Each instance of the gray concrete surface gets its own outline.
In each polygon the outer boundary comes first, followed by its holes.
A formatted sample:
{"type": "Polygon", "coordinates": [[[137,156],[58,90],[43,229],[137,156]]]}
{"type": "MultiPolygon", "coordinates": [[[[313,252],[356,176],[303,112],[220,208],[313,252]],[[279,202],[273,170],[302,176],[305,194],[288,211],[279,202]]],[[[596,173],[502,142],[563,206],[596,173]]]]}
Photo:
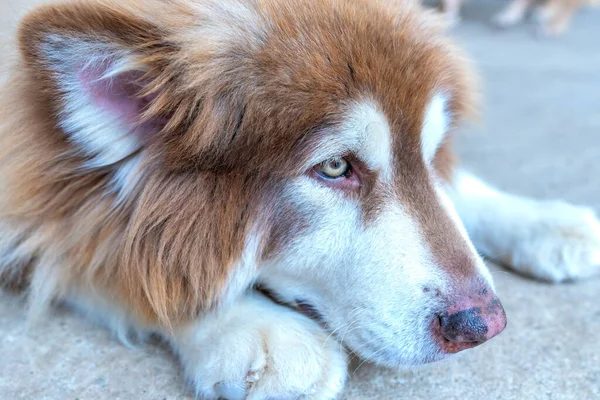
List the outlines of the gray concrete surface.
{"type": "MultiPolygon", "coordinates": [[[[474,58],[483,76],[485,102],[480,125],[466,128],[458,143],[459,152],[466,164],[490,181],[507,190],[536,197],[556,197],[600,208],[600,12],[591,10],[577,17],[571,31],[559,41],[542,41],[534,39],[530,25],[507,32],[493,31],[487,24],[487,19],[500,4],[472,1],[466,5],[465,23],[454,33],[474,58]]],[[[508,328],[502,335],[481,347],[461,354],[447,362],[423,368],[399,372],[366,365],[351,371],[352,378],[344,395],[344,399],[501,399],[506,400],[553,399],[600,400],[600,280],[560,286],[532,282],[493,266],[498,289],[509,318],[508,328]]],[[[64,310],[57,310],[47,319],[27,331],[22,301],[3,294],[0,298],[0,399],[182,399],[191,397],[184,384],[177,364],[168,351],[154,343],[130,350],[120,344],[103,329],[64,310]]],[[[20,0],[0,2],[0,10],[20,10],[20,0]]],[[[4,28],[9,14],[3,12],[0,18],[4,28]]]]}

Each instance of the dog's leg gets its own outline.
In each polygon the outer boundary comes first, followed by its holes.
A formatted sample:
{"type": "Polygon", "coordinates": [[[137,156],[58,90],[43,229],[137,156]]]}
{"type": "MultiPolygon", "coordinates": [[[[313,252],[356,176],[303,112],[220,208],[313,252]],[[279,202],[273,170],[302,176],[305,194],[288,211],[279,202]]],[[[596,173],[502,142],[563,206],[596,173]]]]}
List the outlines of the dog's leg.
{"type": "Polygon", "coordinates": [[[187,377],[202,399],[215,399],[222,398],[231,400],[281,398],[326,399],[335,398],[341,391],[347,375],[346,357],[340,344],[315,322],[297,312],[276,304],[256,292],[248,295],[233,307],[204,317],[195,323],[180,329],[174,329],[174,333],[167,335],[174,349],[179,355],[187,377]]]}
{"type": "Polygon", "coordinates": [[[533,0],[513,0],[501,11],[495,15],[492,21],[497,27],[502,28],[506,28],[514,25],[520,22],[524,19],[525,15],[528,10],[533,4],[533,0]]]}
{"type": "Polygon", "coordinates": [[[186,378],[199,397],[204,400],[283,399],[333,399],[342,391],[347,377],[347,364],[346,355],[341,344],[317,323],[296,311],[275,303],[257,292],[250,292],[230,307],[205,315],[190,323],[163,328],[136,323],[124,309],[101,296],[99,292],[79,291],[72,289],[62,301],[92,319],[108,327],[125,344],[134,343],[156,332],[169,342],[181,361],[186,378]]]}
{"type": "Polygon", "coordinates": [[[600,223],[591,209],[576,206],[558,201],[539,201],[503,193],[491,187],[464,171],[458,171],[455,175],[449,193],[461,218],[477,249],[485,255],[506,265],[520,273],[540,279],[555,282],[581,279],[600,274],[600,223]]]}
{"type": "Polygon", "coordinates": [[[449,26],[453,27],[459,24],[460,20],[460,13],[462,6],[462,0],[442,0],[441,5],[442,10],[449,26]]]}
{"type": "Polygon", "coordinates": [[[541,6],[536,10],[535,17],[538,28],[538,33],[544,37],[556,37],[562,35],[568,28],[573,17],[582,3],[578,0],[551,0],[541,6]]]}

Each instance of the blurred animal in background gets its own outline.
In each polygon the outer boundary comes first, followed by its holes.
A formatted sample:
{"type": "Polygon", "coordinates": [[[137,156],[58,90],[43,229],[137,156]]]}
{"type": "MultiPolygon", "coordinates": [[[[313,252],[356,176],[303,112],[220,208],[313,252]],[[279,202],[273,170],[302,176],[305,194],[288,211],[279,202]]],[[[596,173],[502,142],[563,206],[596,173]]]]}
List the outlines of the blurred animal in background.
{"type": "MultiPolygon", "coordinates": [[[[571,23],[573,17],[580,8],[590,5],[598,4],[598,0],[549,0],[545,1],[533,0],[512,0],[509,4],[497,14],[492,19],[493,24],[500,28],[507,28],[515,25],[523,21],[529,12],[533,11],[533,18],[537,26],[537,32],[544,37],[556,37],[561,35],[567,30],[571,23]]],[[[451,26],[456,25],[460,19],[460,11],[464,0],[441,0],[440,8],[441,8],[451,26]]]]}

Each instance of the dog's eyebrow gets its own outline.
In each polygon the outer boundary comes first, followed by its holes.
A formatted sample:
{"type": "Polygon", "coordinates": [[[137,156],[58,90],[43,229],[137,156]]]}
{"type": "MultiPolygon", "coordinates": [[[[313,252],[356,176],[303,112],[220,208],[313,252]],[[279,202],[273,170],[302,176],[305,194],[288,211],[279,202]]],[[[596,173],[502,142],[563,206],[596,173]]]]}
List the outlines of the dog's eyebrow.
{"type": "Polygon", "coordinates": [[[350,110],[347,115],[347,122],[343,128],[343,132],[347,137],[347,141],[354,142],[351,145],[357,156],[373,170],[379,170],[383,179],[387,180],[391,179],[391,167],[392,163],[391,142],[391,131],[388,119],[376,101],[370,100],[366,100],[355,104],[350,110]]]}
{"type": "Polygon", "coordinates": [[[307,148],[314,149],[318,147],[318,144],[325,140],[329,135],[334,135],[339,126],[337,123],[329,121],[323,121],[303,131],[294,142],[291,148],[296,151],[307,148]]]}
{"type": "Polygon", "coordinates": [[[302,164],[305,169],[328,158],[352,153],[359,159],[367,164],[370,169],[382,171],[384,179],[391,179],[391,155],[390,130],[388,120],[374,101],[361,101],[350,106],[347,111],[339,115],[338,120],[331,119],[317,124],[308,129],[296,139],[292,146],[292,153],[298,156],[297,163],[302,164]]]}

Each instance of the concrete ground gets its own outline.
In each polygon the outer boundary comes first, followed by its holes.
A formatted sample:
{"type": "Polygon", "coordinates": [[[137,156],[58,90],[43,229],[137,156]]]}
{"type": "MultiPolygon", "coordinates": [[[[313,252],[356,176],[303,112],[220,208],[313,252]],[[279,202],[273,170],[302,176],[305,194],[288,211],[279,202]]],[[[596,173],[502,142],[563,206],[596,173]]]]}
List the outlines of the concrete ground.
{"type": "MultiPolygon", "coordinates": [[[[578,16],[570,32],[558,41],[535,40],[529,25],[506,32],[491,30],[486,21],[501,4],[473,1],[466,4],[464,24],[454,32],[473,57],[483,76],[485,102],[480,126],[468,127],[458,142],[458,149],[466,165],[500,187],[521,194],[538,197],[563,198],[600,209],[600,12],[590,11],[578,16]]],[[[533,282],[493,266],[499,294],[509,317],[508,327],[502,335],[481,347],[461,354],[447,362],[416,370],[397,372],[364,365],[354,371],[344,399],[501,399],[505,400],[558,399],[600,400],[600,280],[557,286],[533,282]]],[[[62,310],[57,310],[46,320],[27,331],[23,302],[3,294],[0,301],[0,399],[183,399],[192,397],[185,386],[176,362],[167,351],[154,343],[130,350],[117,342],[104,329],[62,310]]],[[[0,0],[1,28],[14,10],[19,11],[23,2],[18,0],[0,0]]]]}

